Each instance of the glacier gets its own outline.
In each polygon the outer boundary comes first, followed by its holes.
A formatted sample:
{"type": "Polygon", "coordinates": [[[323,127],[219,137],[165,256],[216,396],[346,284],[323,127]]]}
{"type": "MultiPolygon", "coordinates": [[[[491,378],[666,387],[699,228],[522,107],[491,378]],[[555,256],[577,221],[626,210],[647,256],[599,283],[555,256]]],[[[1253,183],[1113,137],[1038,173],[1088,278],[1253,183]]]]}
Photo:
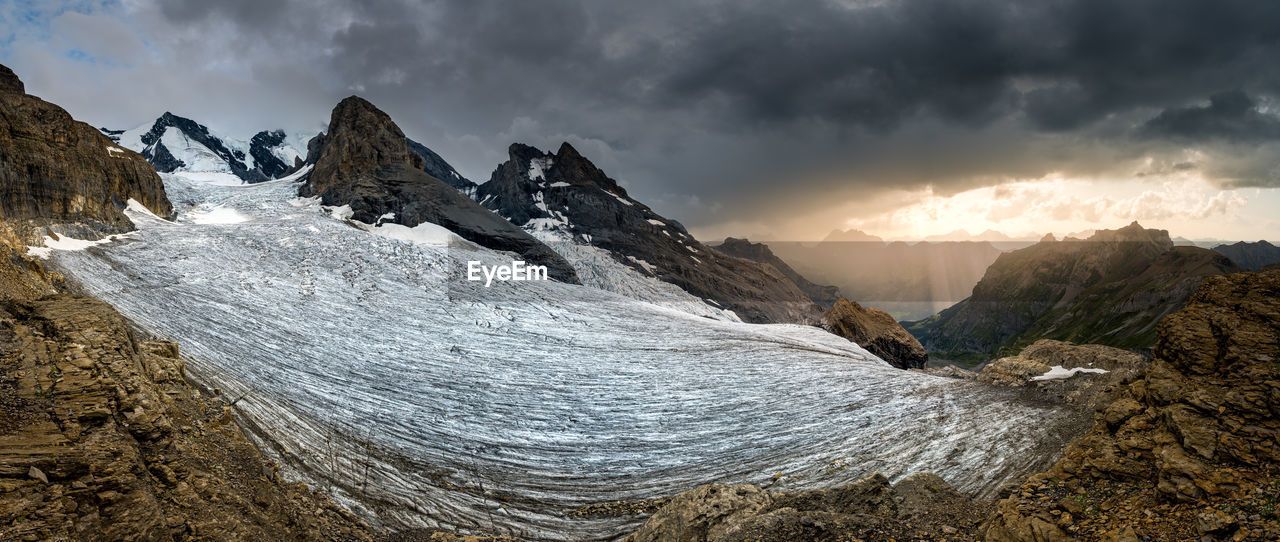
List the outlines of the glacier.
{"type": "Polygon", "coordinates": [[[583,517],[569,512],[589,504],[663,497],[709,482],[771,483],[776,488],[824,487],[848,483],[874,471],[895,478],[919,471],[934,472],[965,492],[991,496],[1003,483],[1044,467],[1071,431],[1063,408],[1029,401],[1010,391],[893,368],[856,345],[813,326],[742,324],[731,314],[615,262],[604,251],[566,241],[551,245],[577,266],[586,286],[546,281],[496,283],[490,288],[464,280],[467,261],[508,265],[514,257],[463,242],[417,243],[344,220],[312,199],[297,198],[296,177],[254,185],[220,186],[178,175],[162,175],[179,218],[169,223],[134,205],[127,210],[138,231],[99,244],[43,253],[83,291],[110,303],[148,333],[180,342],[192,379],[226,397],[236,417],[288,478],[321,487],[368,522],[386,528],[437,527],[549,540],[617,540],[638,527],[643,517],[583,517]]]}

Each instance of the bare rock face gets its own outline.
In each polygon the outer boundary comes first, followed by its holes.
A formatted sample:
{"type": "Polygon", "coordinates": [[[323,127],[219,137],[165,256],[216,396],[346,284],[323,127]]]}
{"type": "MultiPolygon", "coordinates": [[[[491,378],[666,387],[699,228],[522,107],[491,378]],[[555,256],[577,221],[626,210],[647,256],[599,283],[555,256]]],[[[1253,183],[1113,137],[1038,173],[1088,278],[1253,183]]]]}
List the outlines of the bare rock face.
{"type": "Polygon", "coordinates": [[[1050,470],[1035,476],[1001,503],[985,532],[988,541],[1021,540],[1098,539],[1131,534],[1137,539],[1174,540],[1201,539],[1280,540],[1280,522],[1276,521],[1274,503],[1280,490],[1274,467],[1280,460],[1280,318],[1280,270],[1207,277],[1180,310],[1162,320],[1150,366],[1131,379],[1115,382],[1112,400],[1099,408],[1091,432],[1073,442],[1050,470]],[[1152,510],[1161,521],[1151,523],[1143,510],[1152,510]],[[1242,511],[1227,519],[1214,511],[1242,511]]]}
{"type": "Polygon", "coordinates": [[[855,302],[840,298],[825,315],[827,327],[834,333],[854,342],[896,367],[906,369],[918,369],[924,367],[928,359],[928,354],[920,343],[886,312],[875,308],[865,308],[855,302]]]}
{"type": "Polygon", "coordinates": [[[74,233],[78,237],[94,237],[131,230],[134,226],[122,212],[130,198],[136,200],[159,216],[168,217],[174,214],[160,179],[152,167],[141,155],[118,146],[97,129],[75,120],[62,108],[24,93],[21,81],[7,67],[0,71],[0,219],[6,220],[24,242],[37,245],[47,225],[59,224],[58,230],[74,233]]]}
{"type": "Polygon", "coordinates": [[[677,496],[651,517],[628,541],[633,542],[741,542],[767,540],[807,541],[842,541],[858,539],[901,540],[973,539],[987,507],[957,492],[937,476],[930,474],[911,475],[892,485],[883,475],[873,474],[851,484],[834,488],[802,491],[766,492],[752,485],[716,485],[702,486],[677,496]]]}
{"type": "Polygon", "coordinates": [[[233,422],[230,411],[220,400],[189,388],[174,342],[143,342],[115,310],[92,299],[57,296],[34,301],[6,303],[0,310],[0,540],[371,540],[369,527],[306,486],[285,484],[233,422]]]}
{"type": "Polygon", "coordinates": [[[0,93],[12,93],[25,94],[25,89],[24,85],[20,79],[11,69],[6,66],[0,65],[0,93]]]}
{"type": "Polygon", "coordinates": [[[427,221],[448,228],[463,238],[489,248],[517,253],[530,263],[547,266],[550,277],[566,282],[578,282],[574,268],[559,255],[524,231],[482,207],[453,187],[426,173],[422,156],[410,149],[404,134],[389,116],[364,99],[352,96],[339,103],[332,112],[328,133],[308,144],[309,161],[315,144],[317,152],[314,167],[301,191],[302,196],[320,196],[324,205],[350,205],[355,220],[369,224],[387,221],[411,227],[427,221]]]}

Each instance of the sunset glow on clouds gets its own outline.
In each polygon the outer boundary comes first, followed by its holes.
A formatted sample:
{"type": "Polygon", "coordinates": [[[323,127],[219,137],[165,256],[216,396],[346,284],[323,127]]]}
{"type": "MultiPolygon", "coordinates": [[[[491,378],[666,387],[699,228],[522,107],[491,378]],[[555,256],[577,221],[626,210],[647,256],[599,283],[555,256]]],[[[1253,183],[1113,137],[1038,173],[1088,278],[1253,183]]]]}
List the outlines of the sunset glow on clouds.
{"type": "Polygon", "coordinates": [[[1105,181],[1058,179],[1017,182],[967,191],[951,196],[938,196],[927,190],[914,194],[918,202],[877,215],[850,219],[843,226],[894,239],[916,239],[963,229],[975,234],[991,229],[1013,236],[1036,237],[1052,231],[1057,236],[1094,229],[1119,227],[1136,220],[1146,226],[1171,230],[1171,235],[1184,237],[1256,240],[1254,231],[1274,231],[1275,221],[1261,213],[1276,207],[1277,189],[1219,189],[1199,179],[1188,178],[1151,184],[1138,181],[1105,181]],[[1247,211],[1260,212],[1251,216],[1247,211]]]}

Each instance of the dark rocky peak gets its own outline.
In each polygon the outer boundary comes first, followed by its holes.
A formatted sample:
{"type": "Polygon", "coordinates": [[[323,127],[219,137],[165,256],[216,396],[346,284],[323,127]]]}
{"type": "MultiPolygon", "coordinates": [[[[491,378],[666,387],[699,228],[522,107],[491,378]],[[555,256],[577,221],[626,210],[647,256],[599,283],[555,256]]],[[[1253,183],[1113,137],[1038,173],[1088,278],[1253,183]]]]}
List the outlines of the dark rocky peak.
{"type": "Polygon", "coordinates": [[[169,128],[180,130],[188,139],[200,144],[226,163],[233,174],[246,182],[261,182],[271,179],[258,168],[251,169],[245,164],[246,155],[243,150],[230,148],[218,137],[210,133],[207,127],[191,119],[165,112],[140,139],[145,148],[140,152],[161,172],[172,172],[189,165],[173,154],[179,149],[168,149],[161,140],[169,128]]]}
{"type": "Polygon", "coordinates": [[[408,148],[422,159],[424,171],[452,186],[470,197],[474,195],[477,187],[476,183],[463,176],[451,165],[439,155],[426,146],[406,137],[408,148]]]}
{"type": "Polygon", "coordinates": [[[295,169],[295,164],[287,163],[273,152],[274,148],[278,147],[284,143],[286,135],[282,129],[272,131],[262,131],[251,137],[249,154],[254,160],[255,168],[268,178],[278,178],[285,175],[295,169]]]}
{"type": "Polygon", "coordinates": [[[423,170],[422,158],[409,150],[406,136],[388,115],[366,100],[354,95],[342,100],[333,111],[324,143],[326,149],[331,147],[342,149],[340,166],[347,168],[361,168],[406,165],[423,170]]]}
{"type": "Polygon", "coordinates": [[[0,92],[4,92],[21,94],[25,94],[25,87],[20,79],[11,69],[4,65],[0,65],[0,92]]]}
{"type": "Polygon", "coordinates": [[[529,263],[547,266],[550,277],[566,282],[578,282],[576,272],[568,262],[528,233],[482,207],[455,188],[427,172],[421,155],[411,150],[407,139],[401,130],[388,115],[369,102],[355,95],[341,101],[333,110],[327,132],[312,139],[308,146],[308,162],[314,160],[314,166],[300,192],[303,197],[319,196],[325,205],[338,206],[349,205],[353,212],[352,219],[367,224],[391,222],[413,228],[425,221],[445,227],[465,239],[491,249],[518,253],[529,263]]]}
{"type": "Polygon", "coordinates": [[[528,231],[607,249],[616,261],[646,275],[678,286],[689,293],[732,311],[748,322],[818,323],[822,312],[806,294],[773,266],[725,254],[700,243],[680,225],[633,199],[612,179],[566,142],[555,154],[516,142],[508,148],[509,159],[496,168],[487,182],[479,186],[475,196],[482,205],[528,231]]]}
{"type": "Polygon", "coordinates": [[[591,162],[580,154],[574,147],[567,142],[563,142],[555,156],[555,162],[550,173],[550,178],[554,181],[568,182],[573,185],[592,185],[619,196],[627,197],[626,191],[591,162]]]}

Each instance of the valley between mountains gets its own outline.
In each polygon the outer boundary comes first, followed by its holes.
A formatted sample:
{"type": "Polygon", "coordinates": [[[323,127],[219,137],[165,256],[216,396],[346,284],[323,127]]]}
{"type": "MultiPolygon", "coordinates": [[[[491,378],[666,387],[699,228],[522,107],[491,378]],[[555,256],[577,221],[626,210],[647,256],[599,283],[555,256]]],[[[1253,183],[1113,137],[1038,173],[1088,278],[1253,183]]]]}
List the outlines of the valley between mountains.
{"type": "MultiPolygon", "coordinates": [[[[906,301],[959,301],[934,316],[901,326],[890,313],[805,276],[853,253],[822,260],[807,246],[765,246],[740,238],[709,245],[638,200],[567,142],[553,152],[515,143],[485,183],[465,179],[438,154],[411,139],[375,104],[353,95],[335,106],[325,133],[302,136],[269,130],[238,141],[171,113],[134,130],[95,129],[28,93],[16,75],[0,66],[0,206],[4,218],[0,346],[0,539],[147,540],[1020,540],[1225,538],[1268,541],[1277,538],[1280,378],[1280,270],[1245,271],[1223,252],[1174,245],[1167,232],[1132,225],[1079,240],[1047,240],[1008,252],[986,246],[919,249],[923,263],[954,248],[968,264],[992,258],[981,274],[960,272],[973,295],[951,300],[962,284],[906,301]],[[497,267],[517,259],[549,268],[551,281],[479,283],[465,279],[469,261],[497,267]]],[[[1247,268],[1262,267],[1266,246],[1248,249],[1247,268]]],[[[852,250],[900,250],[860,240],[852,250]]]]}

